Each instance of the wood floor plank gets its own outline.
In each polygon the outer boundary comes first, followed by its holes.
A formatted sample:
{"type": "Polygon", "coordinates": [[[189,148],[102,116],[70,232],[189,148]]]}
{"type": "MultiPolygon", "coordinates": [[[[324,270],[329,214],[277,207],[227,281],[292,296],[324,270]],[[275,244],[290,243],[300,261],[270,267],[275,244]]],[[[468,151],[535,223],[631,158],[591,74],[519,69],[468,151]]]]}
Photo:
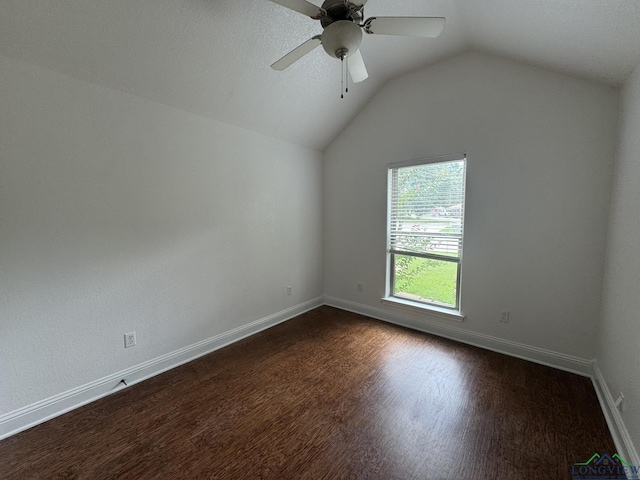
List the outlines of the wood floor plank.
{"type": "Polygon", "coordinates": [[[0,442],[0,479],[181,479],[449,479],[570,479],[570,464],[587,460],[595,452],[615,452],[614,447],[590,380],[576,375],[406,329],[325,306],[0,442]]]}

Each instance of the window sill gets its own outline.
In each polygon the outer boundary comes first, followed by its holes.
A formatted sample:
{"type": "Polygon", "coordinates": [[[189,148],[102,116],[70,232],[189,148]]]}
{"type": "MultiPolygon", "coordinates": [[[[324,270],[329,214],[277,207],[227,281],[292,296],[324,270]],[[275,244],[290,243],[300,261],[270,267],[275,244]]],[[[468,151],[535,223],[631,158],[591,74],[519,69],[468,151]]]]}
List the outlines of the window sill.
{"type": "Polygon", "coordinates": [[[396,297],[389,296],[381,298],[381,302],[390,305],[396,306],[413,312],[435,317],[442,319],[454,321],[461,323],[464,319],[466,317],[456,310],[446,309],[431,305],[427,305],[422,303],[396,297]]]}

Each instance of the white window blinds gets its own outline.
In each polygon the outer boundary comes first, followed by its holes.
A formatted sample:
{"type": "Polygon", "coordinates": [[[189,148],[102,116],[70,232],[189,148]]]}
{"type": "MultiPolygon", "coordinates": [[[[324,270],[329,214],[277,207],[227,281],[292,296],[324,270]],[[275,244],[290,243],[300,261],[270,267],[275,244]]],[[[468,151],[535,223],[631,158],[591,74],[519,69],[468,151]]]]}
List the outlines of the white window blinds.
{"type": "Polygon", "coordinates": [[[391,177],[389,253],[410,255],[430,258],[444,258],[451,260],[460,259],[462,248],[462,239],[464,220],[464,199],[466,159],[458,156],[459,159],[426,164],[391,167],[391,177]]]}

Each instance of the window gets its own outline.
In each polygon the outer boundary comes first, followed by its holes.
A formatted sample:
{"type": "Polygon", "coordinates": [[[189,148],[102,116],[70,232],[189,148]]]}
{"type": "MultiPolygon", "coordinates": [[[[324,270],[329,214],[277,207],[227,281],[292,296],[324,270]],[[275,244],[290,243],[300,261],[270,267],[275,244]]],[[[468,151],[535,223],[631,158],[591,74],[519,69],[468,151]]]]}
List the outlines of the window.
{"type": "Polygon", "coordinates": [[[462,251],[463,242],[466,163],[465,154],[389,165],[388,252],[389,296],[453,310],[459,310],[462,251]]]}

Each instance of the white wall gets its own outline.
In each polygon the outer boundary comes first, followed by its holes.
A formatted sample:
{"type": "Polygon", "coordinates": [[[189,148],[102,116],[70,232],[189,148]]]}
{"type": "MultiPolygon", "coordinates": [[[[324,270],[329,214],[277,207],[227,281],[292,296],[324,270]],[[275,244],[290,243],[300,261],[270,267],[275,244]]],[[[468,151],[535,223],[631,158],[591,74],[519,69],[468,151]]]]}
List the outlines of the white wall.
{"type": "Polygon", "coordinates": [[[620,133],[620,140],[616,164],[610,214],[600,330],[598,337],[597,361],[610,391],[615,399],[621,391],[625,397],[625,407],[621,415],[635,448],[640,447],[640,232],[640,66],[622,91],[620,133]]]}
{"type": "Polygon", "coordinates": [[[464,152],[468,155],[466,224],[462,290],[463,329],[585,359],[593,359],[600,298],[611,175],[615,151],[618,92],[610,88],[481,54],[468,53],[398,79],[385,86],[336,141],[325,152],[324,184],[325,292],[328,296],[389,311],[395,307],[380,304],[385,282],[386,179],[388,162],[464,152]],[[497,315],[502,308],[512,311],[510,324],[499,323],[497,315]],[[364,283],[364,293],[357,293],[356,282],[364,283]]]}
{"type": "Polygon", "coordinates": [[[0,57],[0,415],[272,314],[322,295],[322,250],[321,153],[267,137],[0,57]],[[136,330],[138,346],[124,350],[123,333],[136,330]],[[293,295],[285,296],[285,285],[293,285],[293,295]]]}

